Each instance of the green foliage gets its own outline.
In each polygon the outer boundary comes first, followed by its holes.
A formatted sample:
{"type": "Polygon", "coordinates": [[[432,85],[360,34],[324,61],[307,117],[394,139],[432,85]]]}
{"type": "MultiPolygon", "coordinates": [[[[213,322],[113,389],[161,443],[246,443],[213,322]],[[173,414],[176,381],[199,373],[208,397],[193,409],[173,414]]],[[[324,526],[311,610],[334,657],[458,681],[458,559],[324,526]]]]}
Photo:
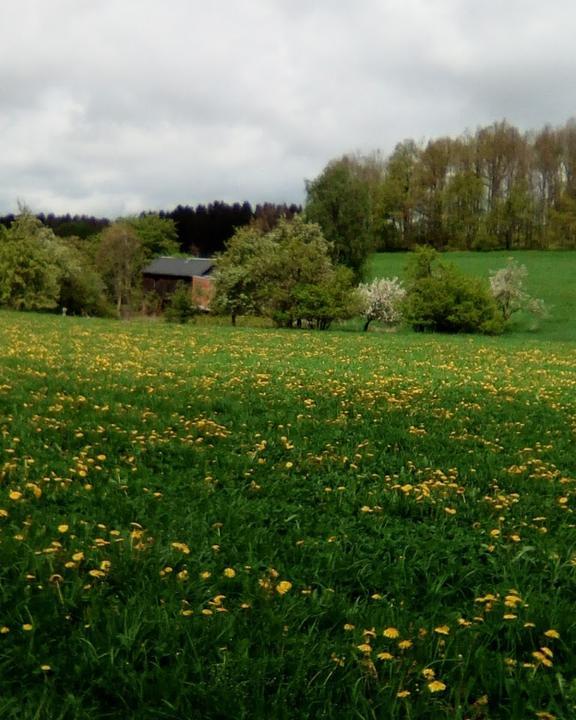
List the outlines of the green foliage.
{"type": "Polygon", "coordinates": [[[352,270],[357,281],[362,279],[367,259],[375,244],[371,224],[373,196],[370,181],[361,162],[348,156],[329,163],[319,177],[306,183],[307,196],[305,214],[308,221],[319,224],[325,237],[330,244],[331,256],[335,264],[343,264],[352,270]]]}
{"type": "Polygon", "coordinates": [[[60,271],[50,245],[54,235],[30,214],[21,214],[13,223],[10,229],[4,232],[0,238],[0,304],[13,309],[22,310],[40,310],[51,309],[57,307],[60,285],[60,271]]]}
{"type": "Polygon", "coordinates": [[[238,315],[259,315],[262,311],[262,303],[264,299],[263,286],[265,279],[265,269],[274,250],[274,244],[264,233],[254,226],[249,226],[238,229],[228,243],[226,251],[217,258],[215,277],[215,294],[210,307],[215,313],[230,315],[233,326],[238,315]]]}
{"type": "Polygon", "coordinates": [[[431,331],[451,333],[472,333],[497,334],[503,331],[503,321],[495,301],[485,284],[481,280],[465,275],[452,265],[442,263],[435,252],[429,248],[419,248],[409,261],[407,294],[403,304],[404,317],[410,326],[417,331],[431,331]]]}
{"type": "Polygon", "coordinates": [[[211,306],[218,312],[230,314],[233,324],[239,314],[261,314],[273,319],[277,325],[288,327],[306,325],[326,330],[334,319],[350,317],[354,313],[353,274],[345,269],[333,267],[330,257],[330,247],[317,224],[305,222],[302,217],[296,216],[291,220],[281,219],[275,228],[265,234],[255,227],[239,229],[231,240],[225,253],[218,259],[215,280],[215,298],[211,306]]]}
{"type": "Polygon", "coordinates": [[[167,322],[184,324],[195,317],[199,311],[198,307],[193,301],[190,294],[190,288],[183,283],[178,283],[173,293],[171,294],[168,305],[164,313],[164,317],[167,322]]]}
{"type": "Polygon", "coordinates": [[[141,285],[141,272],[146,260],[146,255],[141,241],[136,231],[128,222],[118,221],[103,230],[100,236],[96,253],[96,263],[105,281],[108,293],[115,304],[117,315],[121,314],[123,307],[130,306],[134,293],[141,285]]]}
{"type": "Polygon", "coordinates": [[[158,214],[152,213],[146,213],[136,217],[125,218],[125,222],[136,232],[142,246],[143,263],[147,262],[156,256],[165,255],[171,256],[179,252],[178,235],[175,221],[169,218],[161,218],[158,214]]]}

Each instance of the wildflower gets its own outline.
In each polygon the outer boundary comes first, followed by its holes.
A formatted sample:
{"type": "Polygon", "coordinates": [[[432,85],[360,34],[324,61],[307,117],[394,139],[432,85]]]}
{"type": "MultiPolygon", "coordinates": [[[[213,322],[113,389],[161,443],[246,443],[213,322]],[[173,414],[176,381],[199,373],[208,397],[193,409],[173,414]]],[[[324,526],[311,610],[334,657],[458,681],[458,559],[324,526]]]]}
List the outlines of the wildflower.
{"type": "Polygon", "coordinates": [[[426,668],[422,670],[422,675],[428,680],[433,680],[435,677],[435,671],[431,668],[426,668]]]}
{"type": "Polygon", "coordinates": [[[4,635],[9,633],[10,632],[10,628],[7,626],[4,626],[0,627],[0,634],[4,635]]]}
{"type": "Polygon", "coordinates": [[[69,531],[69,526],[66,524],[59,524],[57,530],[58,528],[58,532],[63,534],[69,531]]]}
{"type": "Polygon", "coordinates": [[[42,664],[40,667],[40,669],[44,672],[50,672],[52,668],[51,667],[50,665],[46,664],[42,664]]]}
{"type": "Polygon", "coordinates": [[[22,493],[18,491],[14,490],[11,490],[9,494],[9,498],[14,501],[19,501],[22,497],[22,493]]]}
{"type": "Polygon", "coordinates": [[[5,518],[9,516],[9,514],[7,510],[0,508],[0,518],[5,518]]]}
{"type": "Polygon", "coordinates": [[[399,649],[403,650],[411,648],[413,645],[412,641],[408,640],[403,640],[398,643],[398,645],[399,649]]]}
{"type": "Polygon", "coordinates": [[[435,628],[434,627],[434,631],[438,634],[445,635],[449,635],[450,631],[450,627],[446,625],[442,625],[435,628]]]}
{"type": "Polygon", "coordinates": [[[206,580],[210,578],[212,574],[210,571],[204,571],[200,573],[200,578],[204,580],[206,580]]]}
{"type": "Polygon", "coordinates": [[[406,690],[401,690],[397,692],[396,697],[401,698],[401,699],[404,698],[408,697],[411,693],[410,691],[406,690]]]}
{"type": "Polygon", "coordinates": [[[560,638],[560,634],[554,629],[550,629],[546,631],[545,630],[544,635],[547,637],[553,639],[558,639],[560,638]]]}
{"type": "Polygon", "coordinates": [[[84,552],[80,551],[75,553],[72,556],[72,560],[75,562],[79,562],[83,560],[85,556],[84,557],[84,552]]]}
{"type": "Polygon", "coordinates": [[[372,652],[372,648],[370,644],[366,643],[364,643],[357,646],[358,650],[366,654],[370,654],[372,652]]]}
{"type": "Polygon", "coordinates": [[[444,691],[446,688],[446,686],[442,681],[436,680],[432,681],[427,686],[430,692],[435,693],[444,691]]]}
{"type": "Polygon", "coordinates": [[[345,631],[351,631],[355,629],[355,625],[348,623],[346,623],[343,627],[345,631]]]}
{"type": "Polygon", "coordinates": [[[276,587],[276,591],[281,595],[283,595],[290,591],[292,587],[292,583],[288,581],[284,580],[284,581],[279,582],[276,587]]]}
{"type": "Polygon", "coordinates": [[[172,548],[181,552],[184,554],[190,554],[190,550],[187,544],[178,542],[174,542],[170,544],[172,548]]]}
{"type": "Polygon", "coordinates": [[[180,581],[184,581],[188,579],[189,575],[188,570],[184,569],[177,573],[177,579],[180,581]]]}
{"type": "Polygon", "coordinates": [[[27,632],[32,631],[33,627],[33,625],[29,623],[26,623],[22,625],[22,629],[27,632]]]}
{"type": "Polygon", "coordinates": [[[381,652],[377,654],[377,658],[380,660],[385,661],[389,661],[394,659],[394,657],[391,653],[387,652],[381,652]]]}
{"type": "Polygon", "coordinates": [[[391,639],[395,639],[399,637],[400,633],[398,629],[394,627],[387,627],[383,632],[383,636],[388,638],[391,639]]]}
{"type": "Polygon", "coordinates": [[[224,569],[223,573],[225,577],[230,578],[230,579],[235,577],[236,575],[236,571],[232,568],[228,567],[224,569]]]}

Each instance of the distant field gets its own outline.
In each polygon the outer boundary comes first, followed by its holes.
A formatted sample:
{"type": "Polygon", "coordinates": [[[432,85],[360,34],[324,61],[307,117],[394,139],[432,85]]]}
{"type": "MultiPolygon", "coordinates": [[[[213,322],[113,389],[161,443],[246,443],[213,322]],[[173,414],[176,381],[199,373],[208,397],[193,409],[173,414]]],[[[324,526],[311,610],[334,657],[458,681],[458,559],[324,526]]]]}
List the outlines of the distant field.
{"type": "MultiPolygon", "coordinates": [[[[540,339],[576,341],[576,252],[566,251],[521,251],[507,252],[501,251],[486,253],[458,252],[445,253],[441,258],[445,261],[452,262],[464,271],[488,279],[490,270],[495,270],[505,266],[508,258],[513,257],[528,268],[527,288],[531,294],[544,300],[550,308],[550,318],[540,323],[536,334],[540,339]]],[[[403,276],[408,253],[380,253],[374,255],[370,267],[370,272],[373,277],[403,276]]],[[[532,320],[528,317],[520,317],[511,325],[511,331],[523,334],[532,333],[532,320]]]]}
{"type": "MultiPolygon", "coordinates": [[[[576,478],[576,379],[574,346],[519,333],[518,338],[438,337],[401,333],[312,332],[136,323],[0,313],[0,717],[4,720],[155,720],[265,718],[461,720],[568,720],[576,716],[576,543],[575,538],[576,478]]],[[[392,261],[377,258],[388,275],[392,261]]]]}

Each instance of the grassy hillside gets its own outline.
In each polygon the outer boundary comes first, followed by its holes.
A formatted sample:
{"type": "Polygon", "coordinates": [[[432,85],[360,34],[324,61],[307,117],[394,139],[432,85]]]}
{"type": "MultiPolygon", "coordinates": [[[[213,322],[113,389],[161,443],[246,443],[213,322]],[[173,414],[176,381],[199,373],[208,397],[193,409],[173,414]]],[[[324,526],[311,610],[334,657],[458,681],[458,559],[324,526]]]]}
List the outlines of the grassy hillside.
{"type": "Polygon", "coordinates": [[[0,550],[0,717],[10,720],[297,718],[406,718],[419,719],[572,718],[576,712],[575,642],[576,546],[574,541],[576,393],[575,356],[571,346],[537,341],[374,333],[331,333],[175,326],[0,313],[0,550]]]}
{"type": "MultiPolygon", "coordinates": [[[[537,324],[537,338],[553,340],[576,340],[576,252],[566,251],[517,251],[513,252],[492,252],[488,253],[454,252],[443,254],[443,260],[453,263],[465,272],[488,279],[490,270],[496,270],[505,266],[508,258],[513,257],[528,268],[527,289],[533,296],[543,298],[550,310],[550,318],[537,324]]],[[[402,278],[408,255],[404,253],[380,253],[373,256],[370,268],[371,277],[383,277],[397,276],[402,278]]],[[[517,317],[509,330],[525,336],[534,332],[534,323],[530,317],[517,317]]]]}

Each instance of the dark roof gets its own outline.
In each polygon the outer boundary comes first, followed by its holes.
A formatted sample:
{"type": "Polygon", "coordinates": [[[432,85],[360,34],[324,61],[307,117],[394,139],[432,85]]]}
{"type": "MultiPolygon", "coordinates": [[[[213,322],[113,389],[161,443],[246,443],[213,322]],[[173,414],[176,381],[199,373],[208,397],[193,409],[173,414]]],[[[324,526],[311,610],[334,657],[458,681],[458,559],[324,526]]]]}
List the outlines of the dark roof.
{"type": "Polygon", "coordinates": [[[188,277],[209,275],[214,267],[214,260],[209,258],[186,258],[160,257],[155,259],[143,269],[143,273],[149,275],[157,275],[179,277],[188,277]]]}

